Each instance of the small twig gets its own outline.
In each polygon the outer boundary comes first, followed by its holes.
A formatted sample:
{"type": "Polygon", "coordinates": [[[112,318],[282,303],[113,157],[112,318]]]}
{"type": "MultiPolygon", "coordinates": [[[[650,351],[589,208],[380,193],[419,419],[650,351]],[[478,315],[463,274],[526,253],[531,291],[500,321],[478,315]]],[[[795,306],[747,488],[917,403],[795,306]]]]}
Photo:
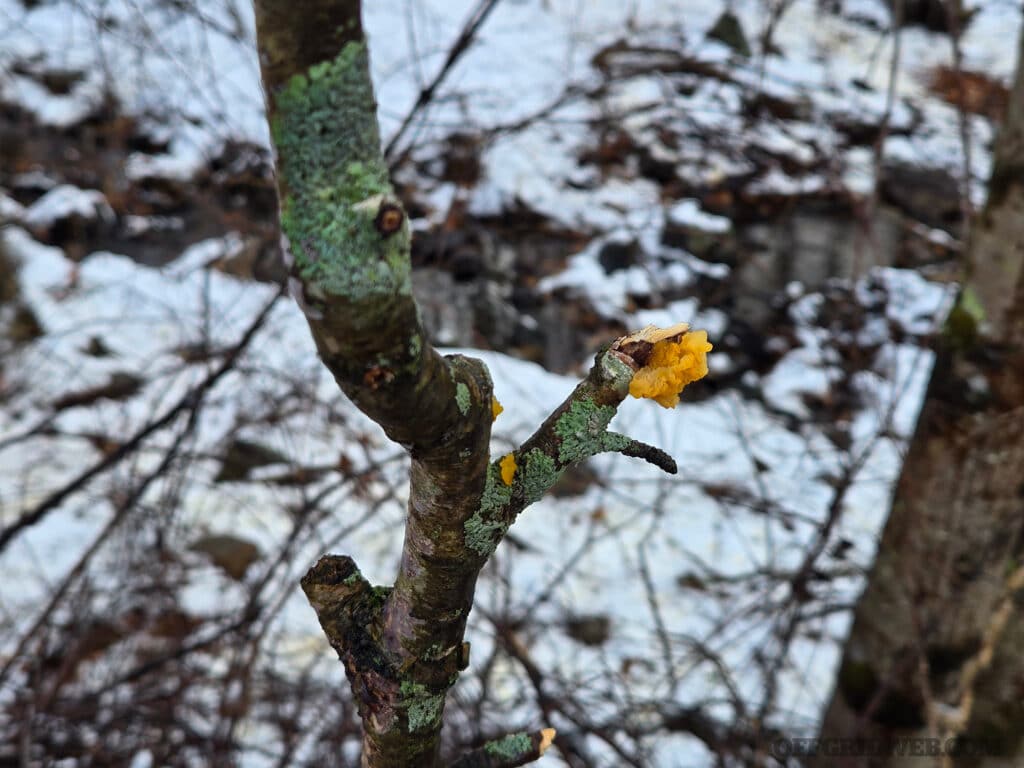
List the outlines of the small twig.
{"type": "Polygon", "coordinates": [[[642,459],[664,471],[669,474],[678,474],[678,468],[674,459],[663,450],[633,439],[626,447],[618,451],[621,455],[642,459]]]}
{"type": "Polygon", "coordinates": [[[421,90],[414,105],[396,132],[388,142],[384,150],[384,156],[389,160],[389,166],[393,169],[402,163],[412,147],[408,147],[396,158],[392,157],[398,144],[414,119],[432,100],[437,90],[447,77],[454,66],[471,45],[479,29],[500,0],[482,0],[470,16],[448,54],[444,63],[431,82],[421,90]]]}
{"type": "Polygon", "coordinates": [[[679,683],[674,657],[672,650],[673,645],[657,597],[657,590],[648,563],[646,548],[660,521],[658,515],[653,515],[650,526],[637,546],[637,569],[641,577],[649,610],[653,619],[657,638],[661,647],[663,662],[665,666],[665,673],[674,695],[679,683]]]}
{"type": "Polygon", "coordinates": [[[235,363],[264,323],[281,294],[277,293],[265,306],[237,344],[229,351],[221,365],[198,385],[186,393],[163,415],[149,423],[127,441],[49,496],[33,509],[23,514],[11,524],[0,530],[0,554],[21,531],[37,524],[52,510],[59,507],[65,500],[85,487],[92,479],[115,466],[143,443],[148,437],[170,425],[182,413],[196,406],[201,399],[226,374],[233,369],[235,363]]]}
{"type": "Polygon", "coordinates": [[[119,506],[112,517],[83,553],[50,597],[46,605],[31,626],[22,636],[17,646],[0,670],[0,687],[2,687],[13,667],[24,655],[30,641],[37,637],[74,583],[85,570],[92,558],[114,531],[121,523],[153,482],[164,474],[177,456],[184,439],[194,431],[198,421],[199,405],[190,412],[186,428],[177,436],[158,466],[150,472],[119,506]]]}
{"type": "MultiPolygon", "coordinates": [[[[874,219],[878,206],[883,168],[885,145],[890,131],[892,115],[895,104],[902,49],[902,36],[901,32],[904,16],[904,0],[893,0],[891,26],[893,38],[893,48],[890,60],[889,75],[884,110],[882,114],[873,148],[873,165],[874,183],[871,194],[865,204],[864,223],[867,233],[867,238],[872,249],[877,251],[878,245],[874,224],[874,219]]],[[[853,278],[857,277],[861,274],[863,249],[859,247],[855,251],[855,261],[853,267],[853,278]]]]}
{"type": "MultiPolygon", "coordinates": [[[[572,698],[559,699],[545,691],[546,677],[522,641],[510,627],[495,626],[498,642],[509,657],[517,661],[525,672],[534,690],[537,705],[547,718],[555,711],[570,721],[582,732],[591,734],[599,739],[618,755],[619,764],[639,767],[643,765],[637,760],[604,728],[590,721],[572,698]]],[[[577,744],[576,740],[564,735],[556,739],[555,746],[559,748],[567,758],[571,756],[580,762],[590,766],[592,762],[586,754],[581,751],[582,744],[577,744]]]]}
{"type": "Polygon", "coordinates": [[[451,764],[449,768],[513,768],[531,763],[540,758],[551,745],[555,737],[556,732],[554,728],[546,728],[531,734],[524,732],[512,734],[503,738],[489,741],[483,746],[464,755],[451,764]]]}

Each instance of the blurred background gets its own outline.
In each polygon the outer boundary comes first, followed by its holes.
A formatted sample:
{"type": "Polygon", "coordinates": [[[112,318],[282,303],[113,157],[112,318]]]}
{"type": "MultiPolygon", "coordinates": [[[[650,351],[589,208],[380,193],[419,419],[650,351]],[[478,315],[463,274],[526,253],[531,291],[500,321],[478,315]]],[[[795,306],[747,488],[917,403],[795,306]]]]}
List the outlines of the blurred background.
{"type": "MultiPolygon", "coordinates": [[[[538,766],[786,765],[772,739],[814,736],[831,698],[850,618],[871,566],[933,363],[930,347],[954,301],[972,215],[985,204],[995,133],[1006,111],[1018,53],[1020,0],[691,0],[380,0],[364,8],[384,142],[396,186],[414,224],[414,288],[434,344],[468,350],[488,362],[504,412],[496,421],[492,455],[519,444],[567,394],[601,345],[637,327],[686,321],[709,332],[711,373],[668,412],[651,402],[627,401],[613,427],[669,451],[681,465],[675,478],[620,455],[591,459],[521,517],[484,571],[470,623],[473,658],[447,702],[445,735],[452,754],[518,728],[557,727],[560,739],[538,766]]],[[[301,312],[280,294],[277,205],[249,3],[244,0],[0,0],[0,766],[356,766],[361,732],[342,671],[297,583],[324,552],[351,553],[372,582],[391,584],[401,544],[408,458],[345,400],[318,360],[301,312]]]]}

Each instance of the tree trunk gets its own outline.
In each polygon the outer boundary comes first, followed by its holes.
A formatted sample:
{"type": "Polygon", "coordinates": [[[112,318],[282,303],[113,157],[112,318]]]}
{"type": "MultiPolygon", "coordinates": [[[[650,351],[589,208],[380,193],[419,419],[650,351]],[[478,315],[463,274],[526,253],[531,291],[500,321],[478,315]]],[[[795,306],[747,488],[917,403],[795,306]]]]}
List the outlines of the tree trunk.
{"type": "MultiPolygon", "coordinates": [[[[890,740],[912,737],[937,739],[912,745],[901,758],[894,746],[880,748],[880,754],[829,756],[830,766],[921,766],[921,753],[940,753],[936,760],[945,765],[997,767],[1021,765],[1024,760],[1024,509],[1024,63],[1019,63],[1006,120],[997,141],[987,203],[973,226],[968,246],[965,284],[938,343],[936,363],[917,429],[904,465],[871,577],[858,605],[833,694],[821,728],[821,737],[890,740]]],[[[847,744],[846,753],[869,744],[847,744]]]]}
{"type": "MultiPolygon", "coordinates": [[[[708,345],[702,332],[686,333],[686,325],[621,338],[599,354],[589,375],[521,448],[491,463],[487,451],[495,408],[489,374],[480,361],[456,355],[442,357],[426,340],[410,288],[410,232],[406,215],[391,186],[380,145],[375,102],[358,0],[255,0],[258,48],[277,166],[283,250],[290,269],[289,288],[306,317],[321,357],[346,395],[412,455],[410,499],[399,573],[392,587],[371,587],[350,557],[326,556],[310,570],[301,583],[345,669],[364,728],[362,765],[372,768],[432,767],[439,763],[441,726],[446,694],[470,659],[464,635],[478,573],[520,511],[546,493],[568,466],[605,450],[640,457],[672,473],[676,464],[663,452],[606,430],[638,371],[642,395],[673,403],[684,383],[705,375],[708,345]]],[[[533,734],[517,733],[490,742],[458,759],[463,766],[513,767],[535,760],[550,744],[555,732],[545,729],[533,734]]]]}

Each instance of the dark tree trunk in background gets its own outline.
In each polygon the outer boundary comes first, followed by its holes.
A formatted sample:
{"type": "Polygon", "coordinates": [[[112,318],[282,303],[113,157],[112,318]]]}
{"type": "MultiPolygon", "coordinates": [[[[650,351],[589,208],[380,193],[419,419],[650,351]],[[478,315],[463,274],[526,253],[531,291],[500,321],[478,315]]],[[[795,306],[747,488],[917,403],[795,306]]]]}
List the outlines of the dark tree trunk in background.
{"type": "Polygon", "coordinates": [[[894,739],[908,736],[939,739],[944,746],[957,737],[987,754],[922,760],[921,756],[830,757],[827,764],[841,766],[953,765],[992,768],[1024,765],[1024,398],[1024,65],[1019,62],[1008,111],[997,141],[986,207],[974,221],[966,254],[964,288],[938,343],[936,364],[921,415],[897,488],[872,574],[859,603],[820,735],[832,738],[894,739]]]}

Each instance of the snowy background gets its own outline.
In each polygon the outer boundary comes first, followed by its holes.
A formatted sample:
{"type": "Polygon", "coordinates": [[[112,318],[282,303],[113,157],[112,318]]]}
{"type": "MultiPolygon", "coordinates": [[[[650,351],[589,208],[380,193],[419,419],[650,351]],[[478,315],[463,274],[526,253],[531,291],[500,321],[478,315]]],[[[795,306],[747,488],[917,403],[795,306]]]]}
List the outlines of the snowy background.
{"type": "MultiPolygon", "coordinates": [[[[1015,62],[1020,3],[979,1],[959,37],[910,25],[895,32],[882,2],[623,2],[385,0],[365,9],[384,142],[416,230],[416,280],[434,341],[485,359],[505,411],[496,421],[492,455],[519,444],[570,391],[598,347],[630,328],[684,321],[709,331],[711,375],[669,412],[650,402],[627,401],[612,427],[668,451],[681,466],[675,478],[620,456],[596,458],[522,516],[484,572],[471,621],[472,660],[447,705],[451,752],[520,728],[557,727],[560,739],[539,766],[766,764],[772,738],[814,734],[931,368],[927,344],[949,305],[966,211],[983,203],[991,140],[1015,62]],[[469,19],[486,12],[480,27],[427,106],[413,108],[469,19]],[[715,32],[728,9],[745,37],[715,32]]],[[[359,731],[342,672],[296,584],[323,552],[351,553],[374,583],[392,582],[401,541],[407,459],[343,398],[319,363],[302,316],[273,283],[280,276],[264,113],[248,3],[153,0],[0,1],[0,634],[0,759],[27,765],[356,765],[359,731]]]]}

